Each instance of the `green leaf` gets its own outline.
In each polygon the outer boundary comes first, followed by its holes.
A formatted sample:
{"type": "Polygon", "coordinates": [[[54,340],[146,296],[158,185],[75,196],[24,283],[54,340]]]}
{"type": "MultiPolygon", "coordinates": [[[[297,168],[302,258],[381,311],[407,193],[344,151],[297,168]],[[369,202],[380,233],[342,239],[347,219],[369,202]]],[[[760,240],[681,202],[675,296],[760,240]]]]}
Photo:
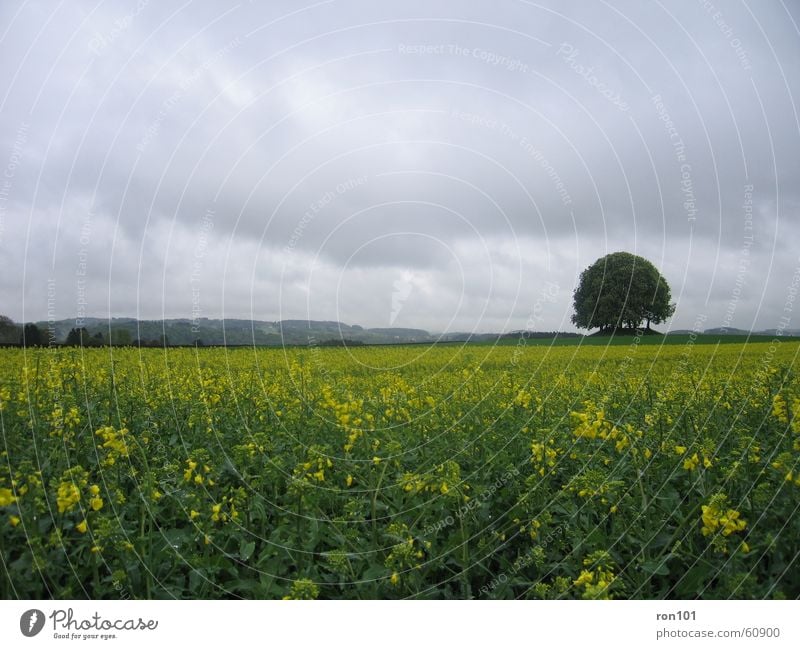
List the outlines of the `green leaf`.
{"type": "Polygon", "coordinates": [[[255,548],[255,541],[243,541],[240,547],[239,556],[243,561],[247,561],[252,555],[255,548]]]}
{"type": "Polygon", "coordinates": [[[686,572],[678,584],[673,596],[683,599],[691,599],[696,598],[703,589],[708,579],[709,569],[704,566],[695,566],[686,572]]]}
{"type": "Polygon", "coordinates": [[[640,569],[647,574],[654,575],[669,575],[669,570],[665,559],[654,559],[646,561],[641,564],[640,569]]]}

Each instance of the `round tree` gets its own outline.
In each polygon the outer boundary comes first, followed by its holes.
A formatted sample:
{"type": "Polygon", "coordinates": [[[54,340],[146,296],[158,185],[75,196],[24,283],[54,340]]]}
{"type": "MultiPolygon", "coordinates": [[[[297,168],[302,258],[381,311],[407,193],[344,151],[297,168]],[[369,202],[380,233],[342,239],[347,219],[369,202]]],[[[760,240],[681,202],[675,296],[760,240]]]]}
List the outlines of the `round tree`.
{"type": "Polygon", "coordinates": [[[598,328],[605,334],[621,329],[637,330],[645,320],[648,331],[651,323],[657,324],[665,321],[674,313],[675,305],[670,303],[671,297],[669,285],[652,263],[642,257],[625,252],[615,252],[599,259],[581,273],[579,284],[574,293],[574,311],[572,322],[579,328],[591,329],[598,328]]]}

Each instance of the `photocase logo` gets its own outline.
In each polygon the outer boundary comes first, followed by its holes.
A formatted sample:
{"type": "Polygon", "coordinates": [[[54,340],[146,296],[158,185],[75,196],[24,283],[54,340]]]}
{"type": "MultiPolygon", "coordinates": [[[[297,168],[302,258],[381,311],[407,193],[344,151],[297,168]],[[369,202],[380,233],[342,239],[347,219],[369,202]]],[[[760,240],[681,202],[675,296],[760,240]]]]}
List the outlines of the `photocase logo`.
{"type": "Polygon", "coordinates": [[[32,637],[37,635],[42,629],[45,623],[45,615],[41,610],[35,609],[31,609],[22,613],[20,620],[20,629],[23,635],[27,637],[32,637]]]}
{"type": "Polygon", "coordinates": [[[394,324],[402,309],[404,304],[409,297],[414,287],[413,281],[414,277],[413,272],[404,272],[400,278],[396,279],[393,283],[393,289],[391,299],[390,325],[394,324]]]}

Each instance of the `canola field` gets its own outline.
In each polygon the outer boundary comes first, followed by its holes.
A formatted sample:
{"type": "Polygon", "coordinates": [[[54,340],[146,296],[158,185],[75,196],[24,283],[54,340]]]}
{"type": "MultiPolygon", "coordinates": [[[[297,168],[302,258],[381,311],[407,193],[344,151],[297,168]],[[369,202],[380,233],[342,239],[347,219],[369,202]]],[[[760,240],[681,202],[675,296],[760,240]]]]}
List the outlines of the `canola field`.
{"type": "Polygon", "coordinates": [[[0,596],[4,598],[533,598],[800,598],[800,392],[797,341],[718,345],[529,347],[520,345],[256,349],[7,349],[0,351],[0,596]]]}

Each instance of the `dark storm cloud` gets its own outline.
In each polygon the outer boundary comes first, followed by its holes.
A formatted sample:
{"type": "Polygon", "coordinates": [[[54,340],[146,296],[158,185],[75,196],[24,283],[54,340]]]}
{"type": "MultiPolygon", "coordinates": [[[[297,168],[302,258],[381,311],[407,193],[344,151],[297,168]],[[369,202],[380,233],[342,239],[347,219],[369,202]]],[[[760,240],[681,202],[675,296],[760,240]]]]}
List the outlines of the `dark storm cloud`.
{"type": "Polygon", "coordinates": [[[396,2],[253,2],[227,8],[208,1],[169,6],[143,1],[56,8],[48,3],[3,4],[0,158],[4,171],[0,193],[0,294],[4,310],[17,320],[46,318],[48,278],[56,281],[55,315],[189,316],[198,293],[203,315],[337,319],[368,325],[490,330],[525,327],[546,286],[552,293],[535,324],[538,329],[568,328],[572,290],[579,272],[600,255],[623,248],[647,256],[663,270],[679,303],[673,327],[690,327],[701,313],[710,326],[776,327],[797,265],[800,122],[797,109],[800,40],[793,7],[699,2],[662,3],[396,2]]]}

